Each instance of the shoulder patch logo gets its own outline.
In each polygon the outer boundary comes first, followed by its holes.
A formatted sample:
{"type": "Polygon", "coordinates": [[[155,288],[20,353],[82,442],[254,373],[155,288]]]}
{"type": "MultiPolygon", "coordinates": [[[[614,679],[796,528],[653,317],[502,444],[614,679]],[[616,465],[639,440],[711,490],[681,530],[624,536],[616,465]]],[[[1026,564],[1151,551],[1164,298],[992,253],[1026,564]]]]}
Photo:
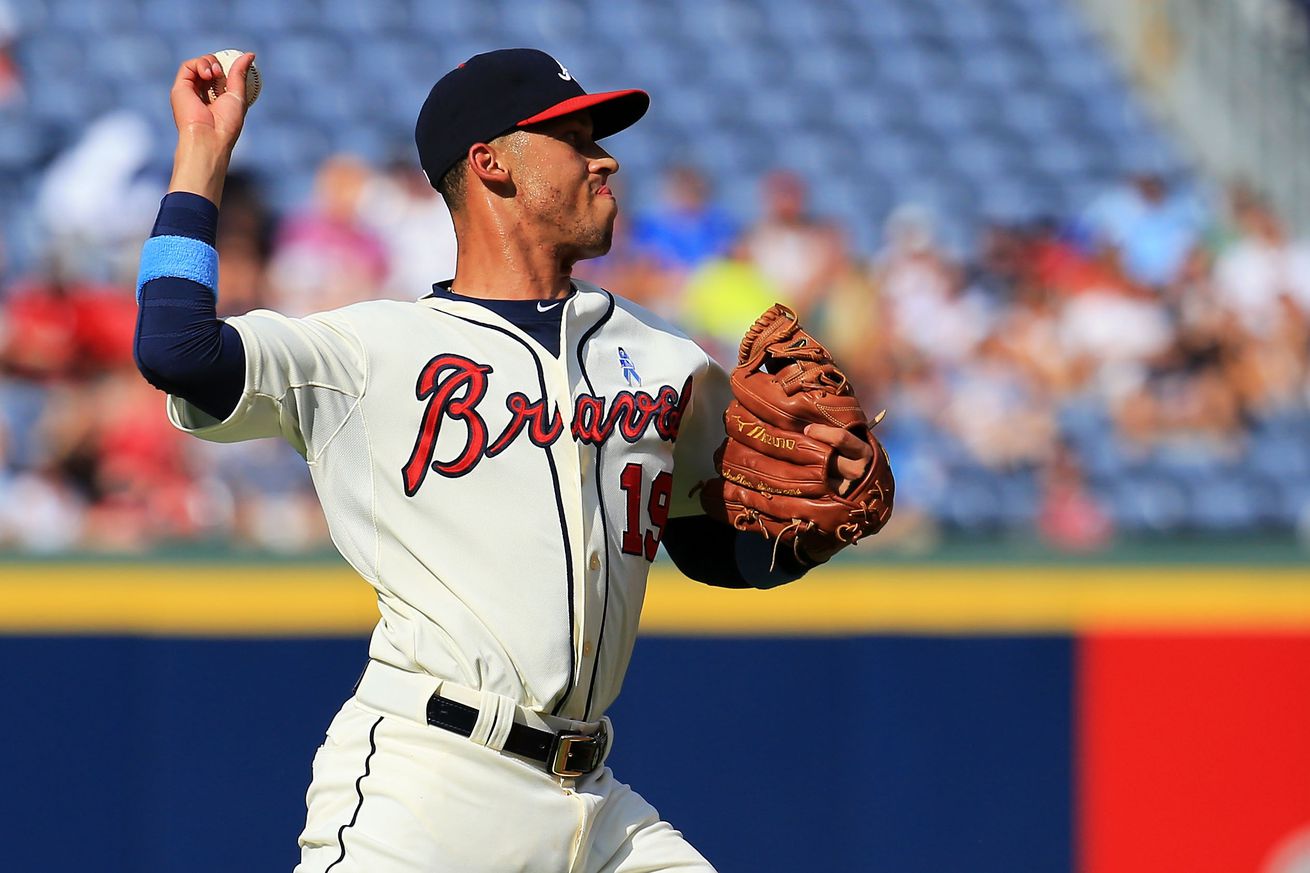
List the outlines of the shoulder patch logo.
{"type": "Polygon", "coordinates": [[[621,347],[617,348],[618,359],[625,382],[631,387],[637,387],[641,385],[641,379],[628,353],[621,347]]]}

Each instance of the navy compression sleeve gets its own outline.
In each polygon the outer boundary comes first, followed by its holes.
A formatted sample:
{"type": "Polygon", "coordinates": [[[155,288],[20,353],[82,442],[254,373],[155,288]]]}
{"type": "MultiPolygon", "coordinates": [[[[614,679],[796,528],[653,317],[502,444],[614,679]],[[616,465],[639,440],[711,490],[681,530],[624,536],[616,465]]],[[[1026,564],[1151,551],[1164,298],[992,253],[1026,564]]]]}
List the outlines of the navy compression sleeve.
{"type": "Polygon", "coordinates": [[[183,249],[189,239],[212,247],[215,240],[218,208],[204,197],[183,191],[165,195],[150,239],[157,242],[153,258],[149,248],[143,252],[143,278],[147,279],[138,290],[139,306],[133,353],[139,370],[153,386],[184,399],[218,420],[226,419],[236,407],[244,388],[245,361],[242,342],[236,329],[219,320],[216,311],[216,289],[205,284],[207,271],[182,264],[175,253],[163,248],[160,244],[179,240],[183,249]],[[174,258],[178,266],[169,276],[169,258],[174,258]]]}
{"type": "Polygon", "coordinates": [[[662,540],[667,552],[681,572],[694,580],[717,587],[736,588],[771,588],[794,581],[804,575],[810,568],[799,564],[789,550],[779,549],[774,559],[774,543],[754,533],[744,534],[726,523],[702,515],[674,518],[667,521],[662,540]]]}

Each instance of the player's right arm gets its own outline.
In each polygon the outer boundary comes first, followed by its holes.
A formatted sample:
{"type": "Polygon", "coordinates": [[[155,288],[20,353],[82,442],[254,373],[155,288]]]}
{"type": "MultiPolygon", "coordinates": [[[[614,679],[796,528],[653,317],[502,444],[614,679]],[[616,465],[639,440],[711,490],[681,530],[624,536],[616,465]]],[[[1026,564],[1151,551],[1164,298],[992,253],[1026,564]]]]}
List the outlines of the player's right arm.
{"type": "Polygon", "coordinates": [[[134,357],[145,379],[163,391],[188,401],[220,421],[234,411],[243,389],[245,362],[243,345],[237,330],[218,321],[216,310],[217,254],[214,250],[218,207],[231,154],[245,120],[245,75],[255,55],[247,52],[232,65],[232,88],[228,90],[221,66],[212,54],[189,59],[180,65],[169,96],[178,136],[171,182],[143,255],[137,290],[140,314],[134,339],[134,357]],[[203,98],[211,87],[220,94],[212,103],[203,98]]]}
{"type": "Polygon", "coordinates": [[[281,435],[303,454],[310,455],[330,439],[329,421],[338,425],[364,391],[365,373],[363,348],[343,318],[329,313],[297,320],[262,310],[220,322],[216,313],[218,258],[214,247],[218,212],[227,165],[245,117],[244,80],[252,55],[246,54],[231,67],[233,87],[208,104],[200,96],[222,72],[211,54],[181,64],[170,96],[179,135],[173,177],[150,239],[143,248],[137,291],[140,307],[134,349],[138,366],[149,382],[170,394],[169,415],[176,426],[210,440],[223,442],[281,435]]]}

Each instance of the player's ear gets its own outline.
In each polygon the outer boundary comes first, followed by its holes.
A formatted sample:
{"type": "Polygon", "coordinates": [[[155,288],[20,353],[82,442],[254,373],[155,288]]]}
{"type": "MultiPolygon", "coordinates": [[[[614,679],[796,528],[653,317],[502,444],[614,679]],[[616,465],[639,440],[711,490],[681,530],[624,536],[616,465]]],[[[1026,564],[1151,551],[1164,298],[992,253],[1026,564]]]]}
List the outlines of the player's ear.
{"type": "Polygon", "coordinates": [[[489,188],[500,189],[510,184],[510,169],[507,162],[506,150],[484,143],[476,143],[470,147],[467,156],[471,172],[489,188]]]}

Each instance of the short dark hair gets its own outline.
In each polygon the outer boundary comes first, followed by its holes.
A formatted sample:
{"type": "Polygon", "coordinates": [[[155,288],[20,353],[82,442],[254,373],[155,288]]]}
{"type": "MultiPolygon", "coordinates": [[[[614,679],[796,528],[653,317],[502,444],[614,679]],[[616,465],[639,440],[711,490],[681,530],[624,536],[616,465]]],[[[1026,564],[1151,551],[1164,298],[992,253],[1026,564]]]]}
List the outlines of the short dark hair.
{"type": "Polygon", "coordinates": [[[435,187],[444,200],[448,209],[453,212],[462,207],[467,191],[467,159],[463,159],[451,166],[438,181],[435,187]]]}

